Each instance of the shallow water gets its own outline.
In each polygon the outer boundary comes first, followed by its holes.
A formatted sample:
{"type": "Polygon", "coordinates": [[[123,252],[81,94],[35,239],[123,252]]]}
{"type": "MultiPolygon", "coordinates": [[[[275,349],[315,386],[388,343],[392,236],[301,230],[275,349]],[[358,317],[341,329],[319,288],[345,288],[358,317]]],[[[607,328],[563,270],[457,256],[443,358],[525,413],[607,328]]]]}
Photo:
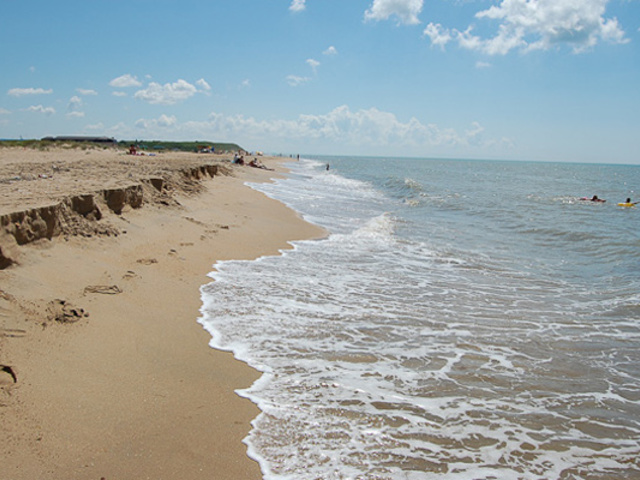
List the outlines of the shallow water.
{"type": "Polygon", "coordinates": [[[286,203],[331,233],[327,239],[300,242],[280,256],[217,264],[213,283],[203,288],[202,324],[212,333],[214,347],[230,350],[265,375],[243,394],[257,403],[262,410],[247,441],[251,455],[260,460],[266,479],[501,479],[640,478],[640,209],[617,207],[616,203],[634,195],[640,180],[640,167],[568,164],[333,157],[300,160],[291,164],[293,174],[277,183],[253,186],[286,203]],[[579,200],[594,193],[609,200],[604,205],[579,200]]]}

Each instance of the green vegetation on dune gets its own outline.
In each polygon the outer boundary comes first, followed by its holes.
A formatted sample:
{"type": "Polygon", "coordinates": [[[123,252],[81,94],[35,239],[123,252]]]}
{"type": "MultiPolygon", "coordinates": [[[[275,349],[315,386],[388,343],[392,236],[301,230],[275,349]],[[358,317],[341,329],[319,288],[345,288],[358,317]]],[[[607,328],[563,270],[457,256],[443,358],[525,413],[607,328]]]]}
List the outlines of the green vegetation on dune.
{"type": "Polygon", "coordinates": [[[212,151],[216,153],[234,152],[240,150],[244,150],[240,146],[234,143],[215,142],[205,141],[171,141],[149,140],[136,140],[104,141],[112,139],[104,139],[101,141],[93,141],[92,137],[76,137],[74,140],[67,137],[58,137],[56,138],[49,137],[41,139],[0,140],[0,148],[5,147],[16,147],[29,148],[39,150],[46,150],[52,147],[75,149],[83,149],[98,148],[103,149],[116,147],[127,151],[131,145],[135,145],[139,150],[160,152],[163,151],[174,151],[193,152],[212,151]]]}
{"type": "Polygon", "coordinates": [[[98,149],[119,148],[117,143],[94,142],[88,141],[56,141],[49,139],[37,140],[39,139],[15,140],[12,139],[8,140],[2,139],[4,140],[0,140],[0,148],[18,147],[22,148],[45,151],[51,148],[75,149],[86,150],[95,148],[98,149]]]}
{"type": "Polygon", "coordinates": [[[233,152],[243,149],[235,143],[229,143],[202,141],[171,141],[149,140],[130,140],[128,141],[122,140],[117,143],[121,146],[126,146],[135,145],[139,148],[146,150],[198,152],[204,149],[213,149],[215,153],[233,152]]]}

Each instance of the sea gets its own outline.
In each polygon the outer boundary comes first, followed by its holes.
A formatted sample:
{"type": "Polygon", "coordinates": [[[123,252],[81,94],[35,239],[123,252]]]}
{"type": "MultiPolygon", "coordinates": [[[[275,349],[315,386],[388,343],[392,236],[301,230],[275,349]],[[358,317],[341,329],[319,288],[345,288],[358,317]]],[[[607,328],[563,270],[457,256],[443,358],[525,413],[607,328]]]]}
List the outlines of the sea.
{"type": "Polygon", "coordinates": [[[640,200],[640,166],[601,164],[332,156],[309,156],[290,162],[287,178],[250,186],[282,202],[328,232],[324,238],[294,242],[280,254],[251,261],[227,261],[216,264],[211,283],[202,288],[201,324],[212,334],[211,346],[231,352],[263,374],[259,380],[239,394],[253,401],[261,411],[245,441],[250,456],[260,463],[265,480],[401,480],[640,479],[640,207],[620,207],[617,202],[640,200]],[[588,201],[594,194],[607,202],[588,201]]]}

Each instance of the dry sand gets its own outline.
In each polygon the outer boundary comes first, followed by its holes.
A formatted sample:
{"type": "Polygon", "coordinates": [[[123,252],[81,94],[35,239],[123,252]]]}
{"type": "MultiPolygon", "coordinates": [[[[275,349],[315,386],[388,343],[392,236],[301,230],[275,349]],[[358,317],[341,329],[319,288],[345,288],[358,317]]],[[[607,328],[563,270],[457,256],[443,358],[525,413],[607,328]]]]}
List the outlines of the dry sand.
{"type": "MultiPolygon", "coordinates": [[[[261,479],[259,465],[247,457],[243,440],[258,409],[233,391],[250,385],[259,374],[229,355],[208,347],[210,337],[197,322],[201,303],[199,287],[211,280],[207,276],[216,260],[250,259],[286,248],[288,241],[321,236],[323,231],[301,220],[293,211],[244,185],[244,181],[269,181],[278,172],[230,165],[227,158],[212,155],[180,154],[134,157],[109,149],[38,151],[0,148],[0,262],[5,261],[0,277],[0,480],[41,479],[261,479]]],[[[263,157],[264,164],[279,169],[283,159],[263,157]]]]}

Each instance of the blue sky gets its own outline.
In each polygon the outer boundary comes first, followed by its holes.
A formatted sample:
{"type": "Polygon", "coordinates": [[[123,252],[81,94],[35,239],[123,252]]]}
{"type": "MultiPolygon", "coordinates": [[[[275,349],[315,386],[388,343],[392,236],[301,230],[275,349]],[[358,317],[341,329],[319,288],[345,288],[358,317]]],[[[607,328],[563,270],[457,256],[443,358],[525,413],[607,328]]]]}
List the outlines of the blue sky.
{"type": "Polygon", "coordinates": [[[103,135],[123,139],[205,140],[237,143],[250,150],[291,153],[344,154],[631,163],[640,164],[640,0],[230,0],[226,1],[168,0],[0,0],[0,138],[39,138],[50,135],[103,135]]]}

